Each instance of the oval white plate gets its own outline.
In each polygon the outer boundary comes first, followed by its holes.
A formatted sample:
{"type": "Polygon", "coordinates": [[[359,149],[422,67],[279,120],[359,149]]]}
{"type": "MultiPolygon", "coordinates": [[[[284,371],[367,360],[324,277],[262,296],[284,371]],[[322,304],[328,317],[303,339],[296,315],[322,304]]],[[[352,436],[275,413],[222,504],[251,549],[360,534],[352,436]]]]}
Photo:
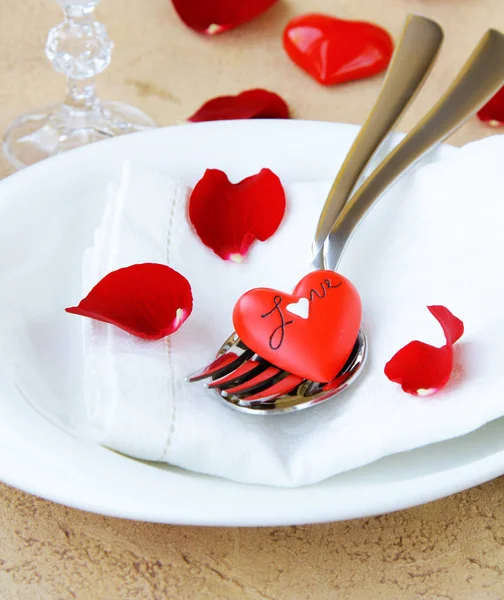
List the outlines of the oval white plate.
{"type": "MultiPolygon", "coordinates": [[[[180,126],[122,137],[73,151],[46,161],[0,182],[0,313],[7,322],[10,314],[23,314],[20,321],[13,316],[9,324],[13,333],[0,342],[0,480],[29,492],[77,508],[119,517],[178,524],[213,525],[277,525],[311,523],[362,517],[417,505],[474,486],[504,473],[504,419],[496,421],[467,436],[394,456],[312,486],[295,489],[283,489],[238,484],[161,465],[133,460],[98,446],[87,433],[82,408],[82,371],[79,322],[66,320],[61,307],[69,306],[80,293],[82,252],[91,242],[104,205],[108,182],[118,180],[122,161],[129,158],[163,168],[193,184],[208,166],[224,169],[234,180],[269,166],[285,181],[305,181],[332,178],[356,134],[357,126],[295,121],[241,121],[180,126]]],[[[441,155],[457,151],[446,146],[439,151],[441,155]]]]}

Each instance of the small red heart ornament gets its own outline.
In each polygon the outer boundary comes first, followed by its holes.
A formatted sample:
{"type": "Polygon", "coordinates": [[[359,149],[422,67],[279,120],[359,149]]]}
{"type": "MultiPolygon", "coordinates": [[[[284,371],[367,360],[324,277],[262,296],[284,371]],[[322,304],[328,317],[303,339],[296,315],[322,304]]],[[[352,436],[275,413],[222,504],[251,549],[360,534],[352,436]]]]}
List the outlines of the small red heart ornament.
{"type": "Polygon", "coordinates": [[[257,288],[249,291],[239,298],[233,310],[233,323],[236,331],[244,343],[256,353],[276,366],[298,376],[318,382],[328,382],[338,375],[350,356],[356,341],[360,327],[362,310],[359,294],[351,282],[341,275],[332,271],[320,270],[306,275],[290,294],[267,288],[257,288]],[[297,310],[290,312],[287,307],[296,307],[301,299],[308,299],[308,312],[297,310]]]}
{"type": "Polygon", "coordinates": [[[283,34],[283,47],[293,62],[323,85],[330,85],[371,76],[386,69],[393,53],[393,40],[386,30],[371,23],[344,20],[321,14],[307,14],[292,19],[287,25],[283,34]]]}

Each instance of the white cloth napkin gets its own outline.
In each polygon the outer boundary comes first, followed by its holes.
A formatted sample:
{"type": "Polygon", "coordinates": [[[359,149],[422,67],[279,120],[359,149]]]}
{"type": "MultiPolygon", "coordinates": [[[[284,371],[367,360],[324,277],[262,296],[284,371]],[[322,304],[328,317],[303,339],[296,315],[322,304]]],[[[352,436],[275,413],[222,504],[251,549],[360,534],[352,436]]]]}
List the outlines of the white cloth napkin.
{"type": "Polygon", "coordinates": [[[467,433],[504,414],[504,283],[501,266],[504,255],[502,184],[501,174],[504,138],[500,136],[466,146],[450,158],[422,167],[401,180],[368,215],[352,240],[339,270],[355,283],[363,299],[364,325],[371,352],[365,372],[355,385],[334,400],[299,413],[276,416],[250,416],[234,411],[200,385],[185,383],[184,377],[212,360],[218,348],[232,330],[231,313],[237,297],[249,288],[259,286],[290,290],[304,272],[310,256],[311,238],[330,182],[287,184],[288,212],[278,232],[267,243],[257,243],[243,264],[222,261],[203,245],[190,228],[186,216],[186,188],[146,166],[126,164],[120,190],[113,190],[93,247],[87,251],[84,263],[84,295],[104,274],[123,266],[146,261],[167,263],[190,279],[194,296],[194,313],[176,334],[160,342],[144,342],[112,326],[83,318],[88,415],[99,443],[125,454],[241,481],[284,486],[306,485],[395,453],[467,433]],[[405,394],[382,374],[385,364],[397,350],[415,338],[439,345],[444,343],[441,329],[425,307],[430,304],[444,304],[465,322],[466,332],[457,348],[455,376],[444,391],[424,399],[405,394]]]}

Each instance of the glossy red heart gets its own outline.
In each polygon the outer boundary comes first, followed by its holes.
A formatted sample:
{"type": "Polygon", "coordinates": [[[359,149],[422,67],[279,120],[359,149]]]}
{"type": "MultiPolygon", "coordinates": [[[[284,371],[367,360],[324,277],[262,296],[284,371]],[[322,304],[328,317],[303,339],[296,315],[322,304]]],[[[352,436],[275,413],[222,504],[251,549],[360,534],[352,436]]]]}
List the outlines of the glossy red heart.
{"type": "Polygon", "coordinates": [[[233,319],[235,330],[246,345],[262,357],[278,367],[298,376],[318,382],[327,382],[333,379],[341,370],[350,356],[356,341],[361,321],[361,302],[357,291],[351,282],[339,274],[332,271],[314,271],[303,278],[291,294],[265,288],[253,289],[241,296],[234,308],[233,319]],[[304,314],[302,298],[308,300],[308,314],[304,314]]]}
{"type": "Polygon", "coordinates": [[[393,41],[388,32],[382,28],[371,23],[344,20],[321,14],[307,14],[292,19],[286,26],[283,36],[283,44],[285,50],[294,63],[322,84],[330,85],[371,76],[386,69],[393,53],[393,41]]]}

